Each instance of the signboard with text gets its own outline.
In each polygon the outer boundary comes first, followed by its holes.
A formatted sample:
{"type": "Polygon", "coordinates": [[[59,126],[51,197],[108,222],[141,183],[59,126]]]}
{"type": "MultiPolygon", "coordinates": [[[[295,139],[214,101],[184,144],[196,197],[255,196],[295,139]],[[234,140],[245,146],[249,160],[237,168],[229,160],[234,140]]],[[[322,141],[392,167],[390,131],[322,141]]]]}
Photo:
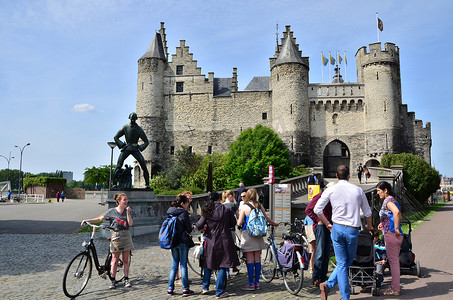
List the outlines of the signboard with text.
{"type": "Polygon", "coordinates": [[[274,184],[274,197],[275,209],[274,222],[291,222],[291,184],[274,184]]]}

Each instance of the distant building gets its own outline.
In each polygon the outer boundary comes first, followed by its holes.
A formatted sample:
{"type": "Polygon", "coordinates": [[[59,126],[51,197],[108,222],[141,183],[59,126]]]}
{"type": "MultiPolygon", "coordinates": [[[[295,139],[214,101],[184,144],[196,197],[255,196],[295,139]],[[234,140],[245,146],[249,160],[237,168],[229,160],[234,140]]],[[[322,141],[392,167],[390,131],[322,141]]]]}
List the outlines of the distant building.
{"type": "MultiPolygon", "coordinates": [[[[309,83],[309,57],[304,57],[289,25],[269,62],[270,75],[253,78],[244,91],[239,91],[237,69],[233,67],[232,78],[216,78],[213,71],[203,75],[183,39],[169,59],[164,23],[161,23],[161,28],[155,35],[148,49],[138,61],[137,96],[136,109],[138,120],[151,142],[143,154],[152,176],[168,168],[176,150],[183,145],[189,146],[196,153],[226,152],[243,130],[261,124],[274,130],[288,147],[294,165],[302,164],[323,167],[326,176],[334,176],[338,164],[344,164],[353,169],[360,163],[370,166],[378,166],[383,154],[408,152],[416,155],[431,163],[431,125],[415,118],[415,113],[408,111],[407,105],[402,103],[399,49],[394,43],[385,43],[383,50],[380,42],[359,48],[356,54],[357,82],[344,82],[336,65],[332,83],[309,83]]],[[[140,168],[136,164],[134,172],[134,185],[139,188],[144,186],[140,168]]]]}
{"type": "Polygon", "coordinates": [[[73,172],[71,171],[62,171],[62,177],[66,179],[68,181],[65,183],[68,183],[72,181],[73,181],[73,172]]]}

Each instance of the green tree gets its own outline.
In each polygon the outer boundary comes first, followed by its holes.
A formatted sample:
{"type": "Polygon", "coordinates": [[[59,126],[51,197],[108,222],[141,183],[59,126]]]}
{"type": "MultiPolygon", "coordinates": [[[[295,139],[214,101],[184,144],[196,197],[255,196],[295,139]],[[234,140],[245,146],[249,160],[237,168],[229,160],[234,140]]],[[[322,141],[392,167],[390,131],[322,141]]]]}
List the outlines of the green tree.
{"type": "MultiPolygon", "coordinates": [[[[8,174],[8,169],[4,169],[0,170],[0,181],[7,181],[9,178],[9,180],[11,184],[11,189],[14,190],[18,190],[19,184],[19,172],[21,171],[14,169],[9,169],[9,173],[8,174]]],[[[22,173],[23,177],[25,175],[23,171],[22,173]]]]}
{"type": "Polygon", "coordinates": [[[228,177],[224,170],[226,161],[229,154],[225,153],[215,153],[213,154],[208,154],[204,157],[195,173],[184,176],[182,180],[183,186],[194,187],[198,188],[202,190],[206,191],[207,179],[208,176],[209,162],[212,161],[213,177],[213,191],[222,190],[229,187],[227,185],[228,177]]]}
{"type": "MultiPolygon", "coordinates": [[[[110,166],[106,165],[100,165],[102,166],[98,167],[85,168],[84,177],[84,184],[87,185],[92,185],[96,187],[97,189],[101,189],[102,187],[107,188],[108,188],[109,184],[110,168],[110,166]]],[[[115,166],[112,167],[115,168],[115,166]]]]}
{"type": "Polygon", "coordinates": [[[68,188],[84,188],[86,187],[84,183],[85,182],[81,180],[81,181],[74,180],[72,181],[68,183],[67,183],[65,187],[68,188]]]}
{"type": "Polygon", "coordinates": [[[431,195],[439,189],[440,179],[439,172],[430,166],[427,162],[415,155],[407,153],[403,153],[399,154],[388,154],[384,155],[381,162],[381,166],[385,168],[389,168],[393,165],[402,165],[403,169],[404,185],[412,195],[413,194],[420,203],[424,203],[429,197],[431,195]]]}
{"type": "Polygon", "coordinates": [[[23,183],[24,189],[30,186],[46,186],[47,184],[56,183],[56,182],[61,183],[64,185],[66,184],[66,180],[65,178],[51,177],[37,176],[32,174],[28,174],[23,178],[23,183]]]}
{"type": "Polygon", "coordinates": [[[253,129],[249,128],[241,133],[236,142],[231,143],[225,167],[225,173],[228,174],[228,186],[235,187],[242,181],[246,185],[252,185],[262,183],[262,178],[268,175],[268,169],[269,165],[274,165],[274,175],[283,178],[287,178],[292,170],[291,162],[290,162],[288,150],[278,135],[271,129],[259,124],[253,129]]]}

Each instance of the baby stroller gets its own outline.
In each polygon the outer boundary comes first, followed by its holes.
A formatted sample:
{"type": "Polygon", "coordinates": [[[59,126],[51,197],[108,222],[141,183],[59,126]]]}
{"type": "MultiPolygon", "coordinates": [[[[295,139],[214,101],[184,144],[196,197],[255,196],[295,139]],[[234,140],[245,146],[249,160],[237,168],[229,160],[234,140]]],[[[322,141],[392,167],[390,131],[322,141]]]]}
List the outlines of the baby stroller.
{"type": "Polygon", "coordinates": [[[378,284],[375,268],[375,253],[373,237],[367,230],[363,230],[359,232],[358,239],[358,244],[356,256],[353,262],[349,268],[349,282],[351,289],[351,294],[355,294],[355,287],[359,286],[362,288],[367,288],[371,287],[371,295],[376,296],[379,294],[377,288],[378,284]]]}
{"type": "Polygon", "coordinates": [[[403,241],[401,245],[399,260],[400,260],[400,269],[402,274],[409,274],[416,275],[421,278],[421,272],[419,260],[415,260],[415,255],[412,250],[411,235],[411,223],[408,219],[403,216],[404,220],[401,220],[401,223],[405,223],[409,225],[408,235],[403,233],[403,241]]]}

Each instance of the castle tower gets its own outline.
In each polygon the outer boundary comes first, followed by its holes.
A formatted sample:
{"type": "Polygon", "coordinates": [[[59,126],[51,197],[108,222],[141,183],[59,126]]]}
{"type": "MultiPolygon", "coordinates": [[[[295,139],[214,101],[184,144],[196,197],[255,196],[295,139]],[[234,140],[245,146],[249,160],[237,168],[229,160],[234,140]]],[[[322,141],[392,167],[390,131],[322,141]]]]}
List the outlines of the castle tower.
{"type": "Polygon", "coordinates": [[[372,157],[380,156],[386,153],[397,153],[401,151],[401,143],[402,139],[401,134],[400,108],[402,103],[399,55],[399,49],[394,43],[385,43],[385,49],[381,50],[381,42],[369,44],[369,52],[366,51],[366,47],[361,48],[356,52],[357,74],[357,81],[365,84],[364,126],[366,139],[363,160],[372,157]]]}
{"type": "MultiPolygon", "coordinates": [[[[164,100],[164,74],[167,67],[167,60],[162,40],[161,33],[156,33],[151,43],[146,52],[138,61],[137,97],[136,110],[138,117],[138,122],[145,132],[151,144],[142,152],[145,159],[148,170],[151,175],[155,174],[157,168],[162,167],[154,164],[163,159],[159,156],[163,155],[161,150],[164,140],[165,127],[164,100]]],[[[143,177],[139,166],[135,164],[134,173],[134,187],[144,187],[143,177]]]]}
{"type": "Polygon", "coordinates": [[[282,40],[282,45],[279,50],[277,58],[271,58],[271,74],[270,83],[272,91],[272,127],[279,135],[288,147],[293,156],[292,158],[295,164],[308,163],[310,152],[310,138],[309,105],[308,90],[309,68],[308,58],[303,58],[295,41],[290,30],[290,26],[286,26],[286,31],[282,40]]]}

